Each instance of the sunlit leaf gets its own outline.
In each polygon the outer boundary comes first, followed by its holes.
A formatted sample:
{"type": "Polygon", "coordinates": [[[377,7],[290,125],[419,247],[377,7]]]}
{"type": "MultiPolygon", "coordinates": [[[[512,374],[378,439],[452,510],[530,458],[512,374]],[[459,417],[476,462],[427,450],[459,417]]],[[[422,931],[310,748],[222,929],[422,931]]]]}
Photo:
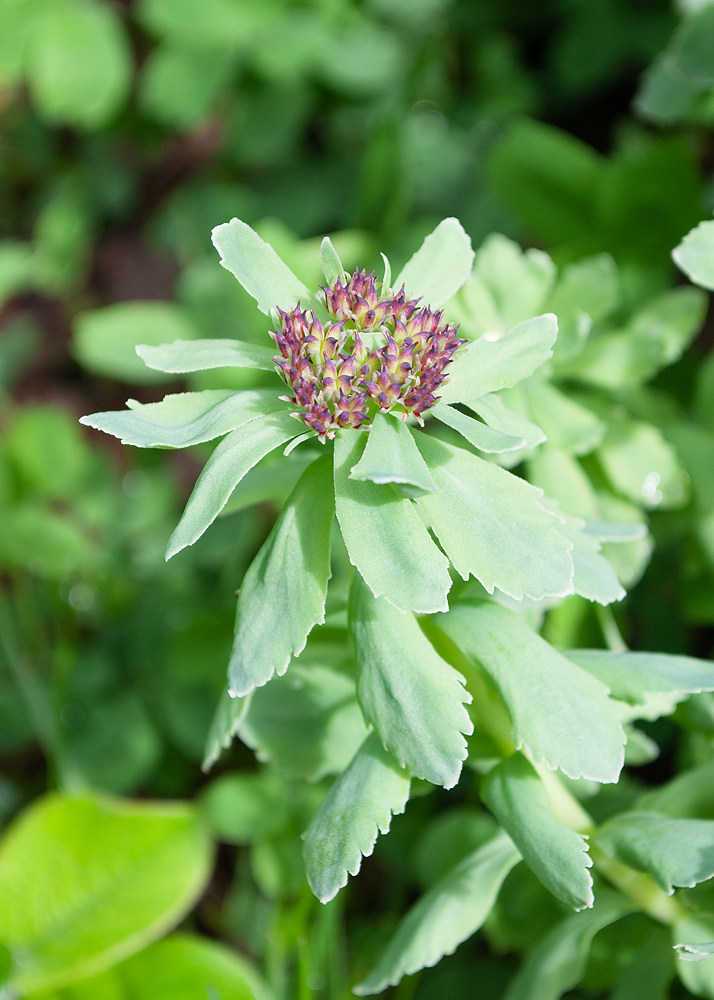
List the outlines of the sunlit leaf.
{"type": "Polygon", "coordinates": [[[394,281],[394,286],[398,291],[404,283],[408,296],[421,298],[421,304],[436,308],[442,306],[455,294],[471,273],[474,257],[470,239],[456,218],[447,218],[442,221],[430,235],[426,237],[422,245],[407,263],[394,281]]]}
{"type": "Polygon", "coordinates": [[[410,781],[409,772],[399,767],[389,753],[383,749],[376,732],[367,737],[347,768],[335,781],[304,835],[304,855],[307,878],[313,891],[322,902],[330,901],[347,882],[349,875],[357,875],[363,858],[371,855],[379,833],[386,834],[389,829],[392,815],[402,813],[409,797],[410,781]]]}
{"type": "Polygon", "coordinates": [[[324,276],[328,285],[332,285],[338,280],[343,280],[345,273],[343,266],[338,254],[328,236],[323,238],[320,248],[320,261],[324,276]]]}
{"type": "Polygon", "coordinates": [[[228,339],[188,341],[178,339],[172,343],[162,343],[155,346],[139,344],[135,351],[148,367],[170,373],[185,373],[225,367],[248,368],[269,371],[276,370],[272,359],[276,353],[274,349],[246,342],[228,339]]]}
{"type": "Polygon", "coordinates": [[[614,698],[635,703],[643,703],[648,692],[678,692],[695,693],[714,690],[714,663],[688,656],[636,651],[626,651],[620,652],[596,649],[574,649],[566,653],[568,658],[591,673],[609,687],[614,698]]]}
{"type": "Polygon", "coordinates": [[[682,241],[672,252],[672,256],[675,262],[688,277],[697,284],[706,289],[714,292],[714,221],[704,221],[686,235],[682,241]]]}
{"type": "Polygon", "coordinates": [[[219,758],[222,751],[230,746],[250,703],[250,695],[243,698],[232,698],[227,688],[222,694],[213,717],[206,742],[202,767],[203,771],[208,772],[219,758]]]}
{"type": "Polygon", "coordinates": [[[546,437],[542,429],[522,416],[506,407],[501,396],[497,394],[487,394],[477,399],[465,401],[465,405],[479,415],[490,427],[506,435],[524,438],[526,448],[533,448],[545,441],[546,437]]]}
{"type": "Polygon", "coordinates": [[[680,465],[675,450],[664,438],[660,430],[649,424],[628,419],[611,421],[604,439],[597,453],[606,474],[617,491],[642,506],[663,509],[681,507],[686,503],[688,492],[688,477],[680,465]]]}
{"type": "Polygon", "coordinates": [[[601,553],[601,543],[598,537],[585,531],[586,525],[584,520],[562,512],[556,504],[544,498],[543,505],[554,510],[563,517],[563,524],[559,526],[558,531],[574,545],[571,551],[574,569],[573,584],[575,593],[604,605],[620,600],[625,597],[625,593],[610,562],[601,553]]]}
{"type": "Polygon", "coordinates": [[[391,483],[408,488],[407,495],[411,492],[417,495],[426,492],[433,492],[436,488],[428,469],[417,448],[410,430],[404,422],[394,414],[376,414],[370,430],[365,448],[360,459],[350,472],[350,478],[362,481],[367,480],[378,484],[391,483]]]}
{"type": "Polygon", "coordinates": [[[470,417],[453,407],[440,403],[431,409],[431,414],[440,421],[456,430],[471,444],[476,448],[487,453],[498,453],[511,451],[526,446],[525,438],[504,433],[470,417]]]}
{"type": "Polygon", "coordinates": [[[550,257],[542,251],[532,248],[523,251],[518,244],[498,233],[489,235],[476,254],[475,270],[488,287],[497,306],[505,330],[537,314],[541,311],[555,279],[556,268],[550,257]]]}

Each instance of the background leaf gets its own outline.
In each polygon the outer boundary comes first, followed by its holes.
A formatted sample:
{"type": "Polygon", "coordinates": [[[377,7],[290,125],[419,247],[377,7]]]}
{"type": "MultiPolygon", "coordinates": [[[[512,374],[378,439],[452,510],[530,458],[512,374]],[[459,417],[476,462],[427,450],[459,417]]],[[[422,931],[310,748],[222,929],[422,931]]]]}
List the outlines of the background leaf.
{"type": "MultiPolygon", "coordinates": [[[[217,340],[205,338],[195,342],[178,339],[172,343],[168,342],[140,343],[135,352],[151,368],[165,372],[176,373],[185,373],[225,367],[234,367],[273,371],[275,367],[272,359],[276,352],[270,347],[234,340],[225,339],[217,340]]],[[[169,341],[170,337],[165,337],[162,341],[169,341]]]]}
{"type": "Polygon", "coordinates": [[[394,281],[394,288],[398,291],[405,284],[407,296],[420,298],[422,306],[426,305],[434,309],[444,305],[458,290],[470,274],[474,258],[470,238],[456,218],[443,219],[433,232],[425,238],[423,244],[407,263],[394,281]]]}

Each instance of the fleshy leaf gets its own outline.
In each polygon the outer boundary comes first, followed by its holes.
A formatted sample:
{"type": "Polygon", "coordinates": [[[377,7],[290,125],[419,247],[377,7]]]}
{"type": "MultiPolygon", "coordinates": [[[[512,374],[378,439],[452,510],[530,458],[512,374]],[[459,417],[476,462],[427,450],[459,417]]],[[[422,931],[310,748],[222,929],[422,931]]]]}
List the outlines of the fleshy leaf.
{"type": "Polygon", "coordinates": [[[308,882],[316,896],[325,904],[347,883],[348,875],[357,875],[363,858],[372,855],[378,834],[388,833],[392,815],[403,813],[409,797],[410,773],[400,768],[388,752],[383,749],[376,733],[372,733],[366,739],[345,771],[336,779],[304,835],[303,851],[308,882]]]}
{"type": "Polygon", "coordinates": [[[404,975],[410,975],[422,968],[434,966],[443,956],[452,954],[461,943],[470,937],[481,927],[492,908],[502,883],[508,873],[521,858],[508,835],[500,831],[496,836],[467,856],[436,883],[407,913],[389,942],[376,967],[363,982],[353,988],[353,992],[362,996],[378,993],[390,985],[396,985],[404,975]]]}
{"type": "Polygon", "coordinates": [[[257,301],[259,309],[266,314],[276,307],[289,311],[300,300],[304,308],[311,303],[312,297],[310,292],[281,259],[274,249],[246,224],[234,217],[230,222],[215,227],[212,232],[212,241],[221,256],[221,265],[232,273],[248,293],[257,301]]]}
{"type": "Polygon", "coordinates": [[[538,600],[547,595],[564,595],[572,592],[573,563],[570,553],[571,543],[555,528],[562,520],[539,504],[540,491],[523,480],[463,449],[454,447],[422,433],[416,441],[440,492],[420,497],[418,502],[427,516],[437,537],[459,574],[465,579],[472,573],[491,594],[495,587],[518,600],[525,595],[538,600]]]}
{"type": "Polygon", "coordinates": [[[532,316],[542,308],[555,280],[556,268],[551,258],[544,252],[534,248],[523,251],[517,243],[498,233],[489,235],[476,253],[475,270],[490,290],[506,329],[532,316]]]}
{"type": "Polygon", "coordinates": [[[274,677],[268,684],[252,692],[250,707],[238,726],[239,737],[255,751],[259,760],[268,764],[286,778],[315,782],[330,774],[339,774],[344,770],[366,737],[367,731],[356,697],[354,680],[350,676],[319,664],[304,664],[299,660],[292,663],[284,677],[274,677]]]}
{"type": "Polygon", "coordinates": [[[455,408],[443,403],[439,403],[430,411],[438,420],[457,431],[471,444],[476,448],[487,453],[499,453],[511,451],[524,447],[526,443],[524,438],[506,434],[468,416],[455,408]]]}
{"type": "Polygon", "coordinates": [[[597,453],[605,473],[617,492],[645,507],[665,509],[685,506],[688,496],[689,478],[681,467],[675,450],[658,428],[641,421],[624,419],[616,421],[611,419],[606,435],[597,453]]]}
{"type": "Polygon", "coordinates": [[[540,427],[505,406],[500,395],[496,394],[487,394],[477,399],[464,401],[464,405],[475,412],[495,430],[507,435],[524,438],[526,448],[533,448],[541,444],[546,440],[546,436],[540,427]]]}
{"type": "Polygon", "coordinates": [[[664,891],[671,895],[676,887],[690,887],[714,877],[714,820],[676,819],[655,812],[633,811],[620,814],[611,819],[593,835],[593,843],[607,855],[639,871],[647,872],[664,891]]]}
{"type": "Polygon", "coordinates": [[[195,341],[176,340],[172,343],[155,346],[149,345],[137,345],[136,352],[149,367],[160,371],[179,374],[226,367],[248,368],[269,371],[275,371],[275,366],[272,360],[276,353],[275,349],[242,341],[226,339],[203,339],[195,341]]]}
{"type": "Polygon", "coordinates": [[[199,538],[215,519],[244,475],[266,455],[300,433],[301,425],[286,412],[281,412],[262,417],[257,417],[233,431],[217,446],[205,466],[190,497],[182,517],[169,541],[166,558],[170,558],[199,538]]]}
{"type": "Polygon", "coordinates": [[[410,500],[397,496],[390,486],[349,479],[349,473],[359,460],[364,436],[362,431],[343,431],[336,435],[334,446],[336,513],[351,563],[356,567],[376,597],[383,596],[399,610],[429,613],[446,609],[451,580],[448,571],[448,561],[434,543],[410,500]]]}
{"type": "Polygon", "coordinates": [[[321,244],[320,251],[320,262],[327,285],[332,285],[338,280],[344,279],[345,272],[340,258],[329,237],[324,237],[321,244]]]}
{"type": "Polygon", "coordinates": [[[162,447],[183,448],[209,441],[230,432],[253,418],[286,409],[272,389],[256,389],[239,392],[232,390],[209,390],[168,395],[161,402],[144,404],[129,399],[127,410],[96,413],[80,418],[80,423],[108,433],[120,439],[122,444],[144,447],[162,447]]]}
{"type": "Polygon", "coordinates": [[[608,688],[560,654],[528,627],[518,615],[492,602],[455,605],[448,614],[439,616],[436,622],[464,654],[480,663],[496,684],[510,713],[514,738],[518,749],[525,745],[536,762],[545,764],[551,770],[558,768],[571,778],[584,777],[605,783],[616,781],[623,766],[625,737],[616,706],[608,697],[608,688]]]}
{"type": "Polygon", "coordinates": [[[281,676],[286,670],[292,656],[301,652],[314,625],[323,623],[328,580],[330,576],[330,531],[335,509],[330,456],[322,456],[305,470],[283,509],[270,534],[245,574],[239,595],[233,645],[228,670],[230,693],[234,696],[242,696],[265,683],[276,673],[281,676]]]}
{"type": "Polygon", "coordinates": [[[232,698],[227,687],[222,694],[213,717],[206,742],[202,766],[203,772],[208,772],[219,758],[223,750],[228,749],[238,731],[241,721],[250,705],[250,697],[238,698],[232,698]]]}
{"type": "Polygon", "coordinates": [[[601,889],[592,908],[570,916],[554,927],[538,941],[509,985],[504,1000],[556,1000],[579,983],[585,972],[593,937],[600,930],[630,913],[635,907],[621,895],[601,889]]]}
{"type": "Polygon", "coordinates": [[[556,388],[538,373],[522,384],[522,388],[528,404],[530,415],[536,424],[542,428],[550,446],[558,447],[576,455],[587,454],[600,444],[606,428],[604,423],[593,413],[556,388]]]}
{"type": "Polygon", "coordinates": [[[714,996],[714,918],[710,913],[701,912],[684,917],[672,929],[673,946],[677,954],[676,968],[677,974],[690,993],[711,1000],[714,996]]]}
{"type": "Polygon", "coordinates": [[[578,518],[562,512],[554,501],[544,498],[543,505],[559,514],[563,519],[563,524],[558,526],[558,531],[574,545],[571,551],[574,569],[573,584],[575,593],[604,605],[624,599],[626,592],[621,585],[611,564],[601,553],[601,542],[596,536],[585,531],[586,523],[582,518],[578,518]]]}
{"type": "Polygon", "coordinates": [[[657,812],[680,818],[703,818],[714,819],[714,760],[710,760],[679,774],[669,782],[641,795],[637,802],[637,808],[642,811],[657,812]]]}
{"type": "Polygon", "coordinates": [[[492,769],[481,784],[481,793],[484,801],[517,846],[527,864],[547,889],[568,906],[580,910],[593,905],[592,878],[588,870],[593,865],[587,851],[587,839],[563,825],[553,814],[543,782],[534,768],[523,754],[515,753],[492,769]]]}
{"type": "Polygon", "coordinates": [[[648,692],[672,692],[695,693],[714,690],[714,663],[688,656],[636,651],[619,652],[596,649],[575,649],[565,653],[569,659],[591,673],[609,687],[613,697],[636,704],[645,702],[648,692]]]}
{"type": "Polygon", "coordinates": [[[557,321],[554,314],[545,314],[518,324],[497,340],[493,340],[483,337],[459,348],[449,368],[449,379],[439,390],[441,401],[445,403],[465,402],[510,386],[531,375],[533,371],[552,356],[552,347],[557,337],[557,321]]]}
{"type": "Polygon", "coordinates": [[[399,290],[404,283],[408,296],[419,297],[423,305],[427,305],[434,309],[444,305],[458,290],[470,275],[474,258],[470,239],[456,218],[447,218],[442,221],[431,234],[427,236],[419,249],[406,264],[394,282],[394,287],[399,290]]]}
{"type": "Polygon", "coordinates": [[[714,291],[714,221],[704,221],[688,233],[681,242],[672,252],[672,257],[677,265],[693,282],[710,291],[714,291]]]}
{"type": "Polygon", "coordinates": [[[448,788],[456,784],[468,752],[464,735],[473,733],[473,725],[464,704],[472,699],[463,686],[464,678],[437,654],[411,614],[403,614],[382,598],[374,598],[361,578],[355,577],[350,598],[350,627],[354,638],[359,666],[358,697],[366,718],[374,725],[382,740],[401,766],[407,765],[416,776],[448,788]]]}
{"type": "Polygon", "coordinates": [[[360,459],[350,472],[350,478],[362,481],[367,480],[379,484],[391,483],[409,488],[416,495],[426,492],[434,492],[436,488],[428,469],[417,448],[410,430],[404,422],[393,414],[376,414],[367,439],[367,443],[360,459]]]}

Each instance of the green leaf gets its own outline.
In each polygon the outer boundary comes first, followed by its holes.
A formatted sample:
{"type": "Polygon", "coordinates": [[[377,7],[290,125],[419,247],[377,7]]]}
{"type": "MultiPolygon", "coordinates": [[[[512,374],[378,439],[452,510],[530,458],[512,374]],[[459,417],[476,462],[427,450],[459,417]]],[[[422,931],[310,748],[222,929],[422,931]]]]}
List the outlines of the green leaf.
{"type": "Polygon", "coordinates": [[[614,858],[639,871],[647,872],[664,891],[671,895],[676,887],[691,887],[714,876],[714,820],[676,819],[650,811],[634,811],[620,814],[611,819],[593,835],[593,843],[610,858],[614,858]]]}
{"type": "Polygon", "coordinates": [[[453,954],[457,947],[480,928],[491,910],[502,883],[508,873],[520,859],[519,853],[505,833],[500,833],[466,857],[443,877],[410,909],[387,946],[376,967],[365,980],[352,990],[358,995],[370,995],[380,992],[389,985],[396,985],[404,975],[410,975],[422,968],[434,966],[443,956],[453,954]]]}
{"type": "Polygon", "coordinates": [[[601,889],[593,908],[570,916],[550,930],[534,947],[511,982],[503,1000],[556,1000],[579,983],[585,972],[593,937],[600,930],[618,920],[633,910],[634,906],[621,895],[601,889]]]}
{"type": "Polygon", "coordinates": [[[427,236],[419,249],[411,258],[394,281],[394,287],[399,290],[403,283],[408,296],[420,298],[422,305],[428,305],[433,309],[442,306],[453,296],[469,277],[473,265],[474,255],[469,237],[456,218],[443,219],[433,232],[427,236]]]}
{"type": "Polygon", "coordinates": [[[160,447],[183,448],[206,442],[229,432],[257,417],[286,409],[272,389],[257,389],[238,392],[231,390],[209,390],[168,395],[161,402],[142,404],[134,400],[127,400],[128,410],[102,412],[80,418],[80,423],[108,433],[120,439],[122,444],[144,447],[160,447]]]}
{"type": "Polygon", "coordinates": [[[474,419],[447,404],[439,403],[431,409],[431,413],[438,420],[457,431],[471,444],[476,448],[487,453],[501,453],[515,450],[526,446],[525,438],[510,435],[494,429],[490,426],[474,419]]]}
{"type": "Polygon", "coordinates": [[[583,519],[563,513],[555,502],[544,499],[542,504],[562,516],[564,522],[557,530],[574,545],[571,551],[574,569],[573,584],[575,593],[604,605],[623,599],[626,595],[611,564],[601,553],[601,542],[596,536],[585,531],[586,524],[583,519]]]}
{"type": "Polygon", "coordinates": [[[549,256],[542,251],[532,248],[522,252],[518,244],[502,235],[495,233],[488,236],[476,255],[475,271],[486,284],[492,295],[502,321],[501,329],[506,330],[518,323],[529,319],[541,311],[555,279],[555,266],[549,256]]]}
{"type": "Polygon", "coordinates": [[[345,271],[339,256],[328,236],[323,238],[320,248],[320,262],[327,285],[334,285],[336,281],[345,279],[345,271]]]}
{"type": "MultiPolygon", "coordinates": [[[[185,311],[173,302],[123,302],[79,314],[73,325],[73,353],[81,365],[93,373],[133,383],[152,383],[169,380],[148,371],[141,359],[145,356],[136,348],[137,344],[157,345],[180,338],[192,349],[194,340],[198,335],[185,311]]],[[[156,347],[144,348],[150,354],[156,347]]]]}
{"type": "Polygon", "coordinates": [[[256,300],[261,311],[269,315],[273,308],[293,309],[300,300],[303,308],[312,304],[313,298],[310,292],[281,259],[269,244],[263,240],[247,225],[236,217],[212,230],[212,242],[220,254],[222,266],[233,273],[245,290],[256,300]]]}
{"type": "Polygon", "coordinates": [[[714,957],[710,957],[714,949],[714,919],[710,913],[697,913],[678,922],[672,929],[673,946],[677,954],[676,968],[677,974],[688,990],[696,996],[714,1000],[714,957]]]}
{"type": "Polygon", "coordinates": [[[243,698],[232,698],[227,687],[222,694],[213,717],[206,742],[202,770],[207,773],[219,758],[222,751],[230,746],[244,716],[250,704],[250,695],[243,698]]]}
{"type": "Polygon", "coordinates": [[[543,443],[546,439],[545,435],[541,429],[521,415],[512,411],[505,406],[501,396],[497,394],[487,394],[477,399],[465,401],[464,405],[478,414],[489,426],[503,434],[510,436],[523,438],[527,448],[534,448],[543,443]]]}
{"type": "Polygon", "coordinates": [[[419,495],[425,492],[432,492],[437,489],[417,448],[412,435],[405,422],[395,415],[377,413],[367,437],[367,443],[360,459],[350,472],[350,479],[362,481],[367,480],[377,484],[393,483],[407,488],[405,495],[419,495]]]}
{"type": "Polygon", "coordinates": [[[352,480],[348,475],[358,461],[365,436],[362,431],[342,431],[336,435],[334,446],[336,514],[351,563],[355,566],[376,597],[383,596],[402,611],[413,610],[418,613],[430,613],[446,609],[448,592],[451,586],[447,560],[434,543],[410,500],[398,497],[389,486],[352,480]]]}
{"type": "Polygon", "coordinates": [[[227,85],[235,67],[235,51],[204,50],[163,45],[158,45],[151,51],[143,64],[140,77],[138,101],[140,108],[150,116],[173,128],[186,129],[208,115],[221,89],[227,85]]]}
{"type": "Polygon", "coordinates": [[[634,959],[624,970],[614,991],[611,995],[611,1000],[670,1000],[669,985],[675,974],[673,956],[668,929],[658,927],[645,941],[635,955],[634,959]]]}
{"type": "Polygon", "coordinates": [[[304,835],[304,858],[307,877],[314,894],[325,904],[347,883],[348,875],[357,875],[363,858],[371,855],[379,833],[386,834],[389,830],[392,815],[403,813],[409,797],[410,773],[399,767],[389,753],[383,749],[376,733],[372,733],[366,739],[345,771],[336,779],[304,835]]]}
{"type": "Polygon", "coordinates": [[[324,456],[311,464],[302,475],[267,539],[245,574],[239,596],[233,646],[228,671],[230,691],[233,696],[243,696],[253,689],[266,683],[275,674],[284,675],[292,656],[301,652],[314,625],[323,623],[328,581],[330,577],[330,532],[335,510],[330,456],[324,456]]]}
{"type": "Polygon", "coordinates": [[[56,794],[40,799],[10,827],[0,847],[0,895],[5,903],[0,913],[0,939],[12,950],[16,962],[10,983],[23,994],[37,993],[100,972],[161,936],[187,913],[209,877],[211,852],[209,839],[190,807],[175,803],[126,803],[106,797],[70,797],[56,794]]]}
{"type": "Polygon", "coordinates": [[[242,740],[256,752],[258,759],[269,764],[285,778],[317,782],[326,775],[342,772],[365,739],[367,731],[355,694],[355,683],[351,677],[319,664],[304,665],[298,659],[283,677],[274,677],[269,683],[253,692],[249,710],[238,725],[238,732],[242,740]]]}
{"type": "Polygon", "coordinates": [[[571,544],[555,529],[561,520],[539,504],[540,491],[526,482],[462,449],[455,447],[420,433],[416,441],[439,490],[417,500],[428,518],[439,541],[459,573],[465,580],[472,573],[491,594],[496,587],[518,600],[525,595],[538,600],[546,595],[564,595],[572,592],[573,563],[570,554],[571,544]]]}
{"type": "Polygon", "coordinates": [[[459,348],[448,371],[449,378],[440,389],[440,398],[443,403],[465,402],[513,385],[532,374],[534,370],[550,358],[557,333],[557,320],[553,314],[544,314],[516,325],[499,339],[493,340],[485,336],[459,348]]]}
{"type": "Polygon", "coordinates": [[[512,839],[530,868],[548,890],[569,907],[578,910],[593,906],[592,878],[588,870],[593,865],[587,850],[587,839],[565,826],[553,815],[546,790],[540,777],[527,758],[517,752],[493,768],[482,782],[481,793],[483,800],[512,839]]]}
{"type": "Polygon", "coordinates": [[[710,291],[714,291],[714,221],[704,221],[686,235],[682,241],[672,252],[673,259],[677,265],[693,282],[710,291]]]}
{"type": "Polygon", "coordinates": [[[681,655],[632,651],[617,652],[597,649],[574,649],[566,653],[567,657],[579,666],[588,671],[609,687],[614,698],[636,704],[645,702],[649,692],[676,692],[697,693],[714,690],[714,666],[712,662],[681,655]]]}
{"type": "Polygon", "coordinates": [[[111,6],[74,0],[57,7],[51,4],[43,11],[28,49],[27,71],[33,99],[41,114],[51,121],[91,129],[99,128],[110,121],[123,103],[129,91],[133,66],[128,38],[118,14],[111,6]]]}
{"type": "Polygon", "coordinates": [[[608,689],[588,673],[577,667],[531,630],[519,616],[493,602],[455,605],[448,614],[439,616],[436,623],[468,657],[480,663],[496,684],[510,713],[517,749],[525,745],[535,761],[553,770],[558,768],[571,778],[585,777],[600,782],[616,782],[623,764],[624,733],[620,724],[617,707],[608,697],[608,689]]]}
{"type": "Polygon", "coordinates": [[[607,476],[617,491],[642,506],[663,509],[682,507],[687,501],[688,477],[680,465],[675,450],[664,438],[660,430],[647,423],[626,419],[610,422],[606,436],[597,453],[607,476]]]}
{"type": "Polygon", "coordinates": [[[576,455],[586,455],[601,443],[606,427],[605,423],[589,410],[579,404],[559,390],[538,373],[523,383],[522,388],[532,419],[543,431],[547,438],[549,447],[557,447],[576,455]]]}
{"type": "Polygon", "coordinates": [[[554,350],[554,363],[575,353],[581,348],[592,326],[609,316],[620,304],[620,286],[617,266],[610,254],[602,253],[566,265],[562,270],[557,283],[544,307],[558,316],[559,334],[554,350]],[[581,326],[584,316],[588,322],[581,326]]]}
{"type": "Polygon", "coordinates": [[[273,360],[275,349],[245,342],[230,339],[187,341],[178,339],[172,343],[160,343],[156,346],[141,344],[137,346],[136,352],[146,365],[153,369],[173,373],[185,373],[217,368],[230,367],[247,368],[268,371],[275,371],[273,360]]]}
{"type": "Polygon", "coordinates": [[[215,519],[244,475],[261,459],[277,447],[300,433],[300,424],[285,411],[262,417],[257,417],[233,431],[217,446],[205,466],[190,497],[183,515],[169,541],[166,558],[170,558],[199,538],[215,519]]]}
{"type": "Polygon", "coordinates": [[[276,775],[266,771],[224,774],[209,785],[202,795],[202,810],[213,835],[223,842],[238,845],[246,845],[258,840],[268,839],[281,831],[289,821],[290,810],[284,782],[276,775]]]}
{"type": "Polygon", "coordinates": [[[282,456],[278,458],[274,456],[267,461],[263,461],[249,471],[234,490],[222,511],[221,517],[260,503],[270,502],[280,510],[294,488],[299,478],[311,462],[317,457],[314,451],[301,451],[296,454],[292,453],[287,459],[282,456]]]}
{"type": "Polygon", "coordinates": [[[408,766],[415,776],[449,788],[458,781],[468,751],[463,734],[471,735],[473,726],[464,704],[470,703],[471,697],[464,687],[464,678],[438,655],[422,632],[413,615],[401,613],[382,598],[374,598],[365,584],[356,576],[351,590],[349,615],[360,671],[357,688],[359,700],[366,718],[373,724],[383,742],[401,766],[408,766]]]}

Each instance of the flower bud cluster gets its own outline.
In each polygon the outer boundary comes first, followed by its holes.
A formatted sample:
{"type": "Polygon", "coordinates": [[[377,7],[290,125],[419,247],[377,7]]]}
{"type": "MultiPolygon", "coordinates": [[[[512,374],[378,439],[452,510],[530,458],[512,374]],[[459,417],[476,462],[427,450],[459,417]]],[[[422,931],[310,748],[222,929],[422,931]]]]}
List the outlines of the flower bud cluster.
{"type": "Polygon", "coordinates": [[[341,428],[357,428],[370,425],[376,414],[395,410],[405,419],[410,413],[418,418],[439,400],[436,391],[447,375],[446,369],[463,340],[457,338],[458,326],[443,322],[443,312],[419,306],[419,300],[406,300],[404,287],[396,294],[378,295],[375,274],[357,270],[352,276],[320,289],[328,315],[328,321],[323,325],[311,310],[300,310],[300,305],[286,313],[279,309],[280,329],[270,334],[281,354],[273,360],[293,395],[285,398],[297,406],[297,416],[324,441],[341,428]]]}

